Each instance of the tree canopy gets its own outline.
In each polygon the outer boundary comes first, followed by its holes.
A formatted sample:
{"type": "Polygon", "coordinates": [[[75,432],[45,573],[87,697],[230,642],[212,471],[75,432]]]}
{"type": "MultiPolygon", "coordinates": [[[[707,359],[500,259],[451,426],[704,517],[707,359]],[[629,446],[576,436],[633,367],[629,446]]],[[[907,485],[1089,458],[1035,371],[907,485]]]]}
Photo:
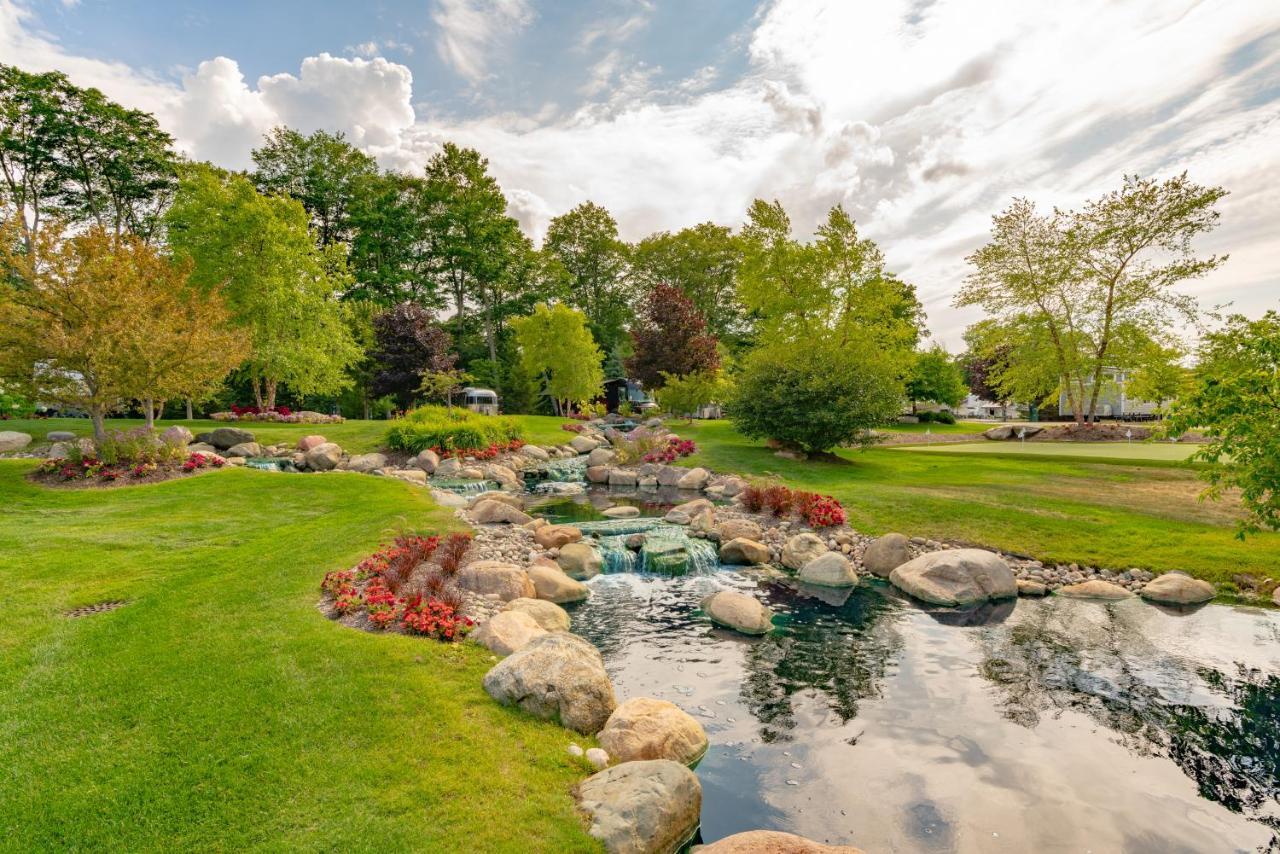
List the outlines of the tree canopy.
{"type": "Polygon", "coordinates": [[[631,331],[634,353],[625,363],[629,375],[651,390],[662,388],[666,375],[681,376],[702,372],[714,372],[719,366],[716,339],[707,332],[705,321],[691,299],[675,286],[659,283],[652,288],[641,302],[631,331]]]}
{"type": "Polygon", "coordinates": [[[530,315],[512,321],[524,369],[531,375],[539,378],[544,395],[552,401],[558,414],[568,413],[573,405],[587,402],[602,394],[604,377],[601,365],[601,353],[589,330],[583,313],[561,304],[538,303],[530,315]]]}
{"type": "Polygon", "coordinates": [[[936,345],[918,355],[906,384],[907,397],[914,404],[919,401],[930,401],[950,407],[958,406],[964,399],[968,392],[961,369],[940,345],[936,345]]]}
{"type": "Polygon", "coordinates": [[[626,272],[627,246],[619,237],[617,222],[606,209],[588,200],[550,221],[543,249],[559,263],[560,291],[567,303],[583,312],[597,341],[603,350],[608,351],[622,340],[631,302],[626,272]]]}

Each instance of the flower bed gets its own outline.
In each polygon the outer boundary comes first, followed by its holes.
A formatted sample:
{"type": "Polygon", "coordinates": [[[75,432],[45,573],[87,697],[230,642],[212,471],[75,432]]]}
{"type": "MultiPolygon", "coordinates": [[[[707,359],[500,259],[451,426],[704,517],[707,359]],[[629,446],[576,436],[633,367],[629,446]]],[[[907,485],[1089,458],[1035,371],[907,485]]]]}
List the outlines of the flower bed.
{"type": "Polygon", "coordinates": [[[742,507],[750,513],[768,512],[778,518],[784,518],[795,515],[812,528],[836,527],[845,524],[848,516],[839,501],[832,497],[806,491],[794,490],[780,484],[754,483],[747,485],[741,492],[742,507]]]}
{"type": "Polygon", "coordinates": [[[255,406],[241,407],[233,404],[230,411],[213,413],[209,417],[212,421],[237,422],[245,421],[256,422],[318,424],[344,423],[345,419],[340,415],[330,415],[306,410],[295,412],[284,406],[278,407],[273,410],[262,410],[255,406]]]}
{"type": "Polygon", "coordinates": [[[670,436],[666,443],[649,451],[643,455],[642,460],[647,463],[672,463],[678,458],[687,457],[697,452],[696,444],[691,440],[682,439],[676,436],[670,436]]]}
{"type": "Polygon", "coordinates": [[[464,612],[465,598],[454,579],[473,541],[469,533],[454,533],[444,537],[406,534],[385,545],[353,568],[327,573],[321,584],[322,604],[333,616],[351,625],[369,629],[419,635],[446,642],[463,639],[476,625],[464,612]]]}
{"type": "Polygon", "coordinates": [[[71,443],[67,457],[59,459],[46,459],[37,466],[33,478],[49,484],[89,486],[100,486],[159,481],[209,468],[221,468],[226,462],[221,456],[199,453],[187,454],[185,443],[178,440],[167,441],[148,428],[140,427],[125,431],[110,431],[104,441],[93,443],[82,441],[71,443]]]}

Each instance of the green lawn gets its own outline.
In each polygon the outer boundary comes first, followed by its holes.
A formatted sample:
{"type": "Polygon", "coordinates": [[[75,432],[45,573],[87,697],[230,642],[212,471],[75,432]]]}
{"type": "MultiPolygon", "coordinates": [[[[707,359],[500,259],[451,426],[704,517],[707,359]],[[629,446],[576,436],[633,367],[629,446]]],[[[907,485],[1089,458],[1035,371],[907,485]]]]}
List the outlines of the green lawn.
{"type": "Polygon", "coordinates": [[[984,440],[980,442],[944,443],[929,445],[902,445],[893,447],[894,451],[957,454],[976,454],[1065,458],[1086,461],[1101,460],[1185,462],[1200,446],[1186,443],[1179,444],[1146,442],[1128,443],[1097,443],[992,441],[984,440]]]}
{"type": "MultiPolygon", "coordinates": [[[[688,465],[703,464],[717,471],[776,476],[792,486],[832,494],[847,507],[853,527],[872,535],[893,531],[995,547],[1052,561],[1077,562],[1118,568],[1139,567],[1160,571],[1179,569],[1219,582],[1228,582],[1233,574],[1246,572],[1280,578],[1280,533],[1258,534],[1242,542],[1234,536],[1239,508],[1230,502],[1199,502],[1203,484],[1189,465],[1159,460],[1088,459],[1097,445],[1071,445],[1069,458],[1035,454],[949,453],[953,445],[916,453],[904,447],[839,452],[840,462],[798,462],[779,459],[760,443],[744,438],[723,420],[672,425],[679,434],[698,441],[700,453],[684,461],[688,465]]],[[[1166,446],[1124,445],[1126,453],[1166,446]]]]}
{"type": "MultiPolygon", "coordinates": [[[[264,444],[273,444],[285,441],[292,442],[309,434],[320,434],[352,453],[373,452],[384,448],[387,431],[393,422],[382,420],[349,420],[340,424],[313,425],[260,422],[235,423],[250,431],[264,444]]],[[[0,422],[0,430],[12,430],[28,433],[41,442],[48,432],[57,430],[70,431],[82,436],[92,436],[92,428],[88,419],[54,418],[50,419],[18,419],[0,422]]],[[[572,438],[572,434],[560,428],[568,419],[548,416],[514,416],[525,430],[527,441],[539,444],[560,444],[572,438]]],[[[202,419],[190,420],[167,420],[156,422],[160,430],[172,424],[182,424],[196,433],[208,431],[229,423],[202,419]]],[[[125,429],[142,425],[142,419],[108,419],[108,429],[125,429]]]]}
{"type": "Polygon", "coordinates": [[[929,423],[901,423],[884,426],[876,429],[882,432],[897,433],[918,433],[923,434],[927,432],[935,435],[960,434],[971,435],[980,433],[996,425],[991,422],[959,421],[955,424],[929,423]]]}
{"type": "Polygon", "coordinates": [[[497,705],[480,688],[492,656],[478,647],[359,632],[326,620],[314,607],[322,574],[355,563],[398,525],[437,529],[452,522],[422,492],[398,481],[354,475],[294,476],[230,469],[161,484],[106,490],[49,490],[24,481],[30,462],[0,461],[0,578],[5,586],[5,618],[0,623],[0,850],[298,850],[563,851],[596,850],[575,816],[569,789],[587,773],[565,753],[572,734],[497,705]],[[120,610],[70,620],[64,610],[108,599],[128,599],[120,610]]]}

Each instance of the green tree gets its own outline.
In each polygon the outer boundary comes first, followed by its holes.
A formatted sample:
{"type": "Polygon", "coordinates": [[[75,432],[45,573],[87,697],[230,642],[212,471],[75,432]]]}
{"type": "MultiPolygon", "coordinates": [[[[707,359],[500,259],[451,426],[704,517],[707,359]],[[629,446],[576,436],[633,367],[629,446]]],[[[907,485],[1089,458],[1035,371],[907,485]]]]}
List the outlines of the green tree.
{"type": "Polygon", "coordinates": [[[1107,368],[1128,369],[1133,355],[1144,351],[1150,342],[1168,340],[1176,322],[1198,323],[1199,310],[1194,298],[1175,291],[1177,284],[1206,275],[1226,261],[1226,257],[1196,258],[1191,246],[1193,238],[1214,228],[1220,215],[1213,207],[1226,191],[1192,183],[1185,174],[1160,182],[1128,175],[1120,189],[1087,204],[1081,211],[1040,215],[1032,202],[1020,198],[993,220],[991,241],[968,258],[973,270],[955,300],[958,306],[978,305],[1005,326],[1036,328],[1049,345],[1046,351],[1076,421],[1094,421],[1107,368]]]}
{"type": "Polygon", "coordinates": [[[424,177],[390,172],[363,177],[357,182],[347,217],[352,234],[349,258],[354,284],[344,298],[372,300],[385,308],[406,300],[418,303],[431,310],[443,309],[445,303],[435,276],[430,242],[427,238],[427,185],[424,177]]]}
{"type": "Polygon", "coordinates": [[[824,452],[832,447],[869,444],[872,440],[871,429],[898,416],[903,398],[897,360],[868,339],[854,339],[841,345],[829,336],[816,338],[804,348],[781,345],[759,347],[747,354],[728,403],[730,417],[737,429],[748,437],[772,439],[787,448],[808,453],[824,452]]]}
{"type": "Polygon", "coordinates": [[[1209,464],[1203,473],[1210,484],[1207,495],[1218,499],[1228,488],[1237,488],[1248,515],[1240,524],[1240,536],[1263,528],[1280,529],[1280,313],[1271,310],[1255,322],[1237,314],[1228,318],[1223,329],[1205,335],[1200,346],[1191,390],[1174,404],[1169,425],[1173,433],[1199,429],[1210,439],[1192,458],[1209,464]]]}
{"type": "Polygon", "coordinates": [[[906,384],[906,391],[914,413],[917,401],[930,401],[950,407],[958,406],[964,399],[968,392],[961,369],[940,345],[936,345],[919,354],[906,384]]]}
{"type": "Polygon", "coordinates": [[[729,228],[706,222],[674,233],[660,232],[645,238],[633,247],[630,258],[632,274],[642,292],[663,284],[673,285],[685,293],[705,318],[710,331],[719,339],[739,339],[749,330],[746,316],[737,294],[737,275],[742,262],[742,246],[729,228]]]}
{"type": "Polygon", "coordinates": [[[318,248],[308,225],[308,215],[299,202],[285,197],[260,195],[247,178],[200,164],[184,168],[180,187],[166,220],[170,244],[178,255],[193,260],[192,283],[204,289],[221,288],[236,323],[247,330],[253,351],[242,367],[250,378],[257,406],[273,409],[280,385],[286,385],[297,395],[337,393],[351,381],[345,369],[360,357],[337,300],[348,281],[342,247],[318,248]]]}
{"type": "Polygon", "coordinates": [[[656,394],[659,405],[668,412],[690,418],[703,406],[725,399],[730,392],[730,386],[717,368],[679,376],[664,372],[662,385],[656,394]]]}
{"type": "Polygon", "coordinates": [[[113,103],[96,89],[75,87],[62,72],[34,74],[0,63],[0,178],[4,179],[0,201],[14,212],[22,224],[22,240],[30,251],[42,222],[51,217],[69,225],[91,223],[117,234],[128,232],[149,240],[177,184],[172,138],[160,129],[153,115],[113,103]]]}
{"type": "Polygon", "coordinates": [[[550,221],[543,249],[557,260],[562,271],[563,295],[568,304],[583,311],[601,348],[607,352],[624,338],[624,327],[629,316],[630,292],[627,280],[627,245],[620,240],[616,221],[605,208],[587,201],[550,221]]]}
{"type": "Polygon", "coordinates": [[[582,404],[600,395],[603,387],[602,355],[588,328],[584,314],[560,303],[552,306],[539,302],[530,316],[517,319],[512,322],[524,369],[531,375],[540,378],[543,394],[552,401],[556,414],[563,415],[569,411],[572,404],[582,404]]]}
{"type": "Polygon", "coordinates": [[[297,199],[308,212],[317,241],[322,247],[337,242],[350,242],[352,235],[351,210],[364,181],[377,175],[377,162],[345,140],[343,134],[318,130],[307,136],[286,127],[277,127],[268,134],[262,147],[253,150],[252,157],[256,167],[253,177],[259,190],[265,194],[283,194],[297,199]]]}
{"type": "Polygon", "coordinates": [[[1056,406],[1060,383],[1052,341],[1042,334],[1042,327],[1029,317],[1018,315],[1003,321],[986,319],[970,326],[965,333],[971,388],[980,397],[1007,405],[1011,402],[1025,403],[1033,407],[1050,404],[1056,406]],[[975,386],[974,373],[975,365],[981,372],[981,383],[975,386]]]}

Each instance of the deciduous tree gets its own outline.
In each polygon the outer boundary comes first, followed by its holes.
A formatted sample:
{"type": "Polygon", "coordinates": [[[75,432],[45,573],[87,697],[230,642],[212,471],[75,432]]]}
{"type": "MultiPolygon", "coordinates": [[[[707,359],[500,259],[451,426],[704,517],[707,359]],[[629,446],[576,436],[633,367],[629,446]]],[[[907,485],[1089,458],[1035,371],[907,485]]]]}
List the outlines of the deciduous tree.
{"type": "Polygon", "coordinates": [[[402,302],[376,316],[373,320],[376,348],[372,355],[376,368],[372,385],[374,395],[394,395],[403,411],[411,408],[415,394],[421,390],[425,377],[450,371],[458,358],[452,351],[452,338],[436,321],[431,312],[416,303],[402,302]]]}
{"type": "Polygon", "coordinates": [[[738,338],[747,332],[748,323],[737,293],[737,274],[742,261],[742,246],[729,228],[708,222],[674,232],[660,232],[645,238],[633,247],[630,255],[632,276],[642,292],[661,284],[675,285],[688,296],[703,316],[711,333],[721,340],[738,338]]]}
{"type": "Polygon", "coordinates": [[[603,387],[602,354],[591,334],[583,313],[560,304],[550,306],[539,302],[530,316],[516,319],[512,321],[524,368],[529,374],[540,378],[543,394],[552,401],[557,414],[566,414],[574,403],[585,403],[600,395],[603,387]]]}
{"type": "Polygon", "coordinates": [[[707,332],[705,321],[690,298],[675,286],[659,283],[650,289],[639,305],[638,317],[631,331],[634,353],[625,363],[629,375],[651,390],[661,388],[665,381],[664,375],[683,376],[696,373],[713,372],[719,367],[716,339],[707,332]]]}
{"type": "Polygon", "coordinates": [[[919,354],[906,383],[906,391],[914,412],[918,401],[930,401],[950,407],[958,406],[968,393],[960,368],[939,344],[919,354]]]}
{"type": "Polygon", "coordinates": [[[563,295],[566,302],[584,313],[601,348],[607,352],[622,339],[631,301],[627,279],[627,245],[619,238],[617,222],[605,208],[588,200],[550,222],[543,248],[558,261],[563,271],[563,295]]]}

